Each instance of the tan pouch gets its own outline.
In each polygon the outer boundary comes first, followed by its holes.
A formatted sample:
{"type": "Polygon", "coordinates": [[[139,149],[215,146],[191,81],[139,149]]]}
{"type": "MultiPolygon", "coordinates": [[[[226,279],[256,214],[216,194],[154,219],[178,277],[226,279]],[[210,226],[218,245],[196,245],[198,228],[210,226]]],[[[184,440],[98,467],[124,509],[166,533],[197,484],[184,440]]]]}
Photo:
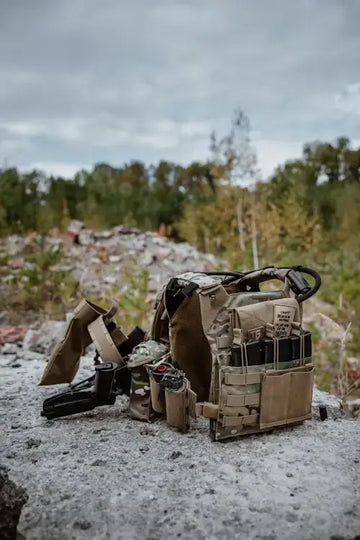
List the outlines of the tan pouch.
{"type": "Polygon", "coordinates": [[[196,393],[192,391],[188,380],[185,380],[182,388],[178,390],[165,389],[166,415],[166,421],[168,425],[175,428],[184,433],[188,431],[190,426],[190,416],[194,418],[197,416],[196,409],[196,402],[197,398],[196,393]]]}
{"type": "Polygon", "coordinates": [[[187,406],[186,389],[186,384],[184,383],[183,387],[178,390],[171,390],[167,388],[165,389],[166,411],[166,421],[168,425],[177,429],[182,432],[187,432],[189,429],[189,416],[186,410],[187,406]]]}
{"type": "MultiPolygon", "coordinates": [[[[114,305],[110,310],[106,311],[101,307],[85,299],[84,298],[74,310],[73,316],[68,324],[63,337],[58,343],[54,349],[47,364],[46,364],[40,385],[48,385],[66,383],[71,383],[78,370],[80,357],[86,347],[92,342],[92,338],[89,333],[88,326],[100,317],[104,325],[111,321],[117,309],[114,305]]],[[[116,361],[112,357],[110,361],[116,361]]]]}
{"type": "Polygon", "coordinates": [[[166,410],[165,398],[165,394],[164,389],[162,389],[159,383],[155,381],[153,376],[151,374],[149,375],[150,381],[151,405],[154,411],[159,414],[165,414],[166,410]]]}
{"type": "Polygon", "coordinates": [[[289,424],[302,421],[311,417],[312,393],[313,388],[314,368],[310,365],[285,371],[281,371],[268,373],[264,373],[261,386],[260,429],[265,429],[272,427],[289,424]]]}

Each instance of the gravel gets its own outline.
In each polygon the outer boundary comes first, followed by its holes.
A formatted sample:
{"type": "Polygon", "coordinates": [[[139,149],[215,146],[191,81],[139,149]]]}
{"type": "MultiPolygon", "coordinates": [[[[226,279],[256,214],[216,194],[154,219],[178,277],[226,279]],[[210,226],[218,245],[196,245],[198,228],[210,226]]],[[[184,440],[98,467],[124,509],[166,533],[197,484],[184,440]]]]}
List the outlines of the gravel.
{"type": "MultiPolygon", "coordinates": [[[[10,354],[0,355],[0,416],[3,435],[1,439],[0,463],[8,468],[10,479],[27,490],[29,499],[22,512],[18,529],[27,540],[108,539],[228,539],[238,538],[271,539],[354,539],[360,530],[359,490],[360,482],[360,438],[359,421],[345,417],[337,399],[317,391],[314,402],[328,405],[329,419],[323,422],[315,419],[300,426],[222,443],[214,443],[209,439],[207,422],[202,418],[195,421],[190,432],[185,435],[172,431],[162,422],[147,425],[126,417],[126,398],[119,398],[115,406],[98,408],[90,413],[49,421],[40,417],[41,400],[57,391],[52,388],[37,388],[46,357],[25,353],[21,360],[17,357],[15,366],[10,354]]],[[[86,376],[92,368],[89,357],[80,370],[80,378],[86,376]]]]}

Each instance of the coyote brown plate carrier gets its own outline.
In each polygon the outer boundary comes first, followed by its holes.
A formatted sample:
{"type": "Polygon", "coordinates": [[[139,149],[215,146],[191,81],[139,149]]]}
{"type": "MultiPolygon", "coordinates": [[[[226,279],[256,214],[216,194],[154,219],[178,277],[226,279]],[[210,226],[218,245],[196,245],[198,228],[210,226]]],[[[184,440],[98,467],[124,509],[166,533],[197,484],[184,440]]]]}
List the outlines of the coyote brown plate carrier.
{"type": "Polygon", "coordinates": [[[210,431],[215,440],[261,431],[275,427],[303,421],[311,416],[311,405],[313,378],[311,335],[302,328],[302,302],[316,292],[321,284],[317,273],[310,269],[302,267],[290,268],[277,268],[271,267],[243,274],[232,273],[219,275],[187,272],[171,280],[164,289],[158,302],[151,332],[151,338],[168,344],[173,364],[185,373],[198,400],[197,412],[210,419],[210,431]],[[259,283],[271,280],[282,280],[285,286],[280,290],[260,291],[259,283]],[[316,281],[312,288],[304,278],[301,273],[311,274],[316,281]]]}

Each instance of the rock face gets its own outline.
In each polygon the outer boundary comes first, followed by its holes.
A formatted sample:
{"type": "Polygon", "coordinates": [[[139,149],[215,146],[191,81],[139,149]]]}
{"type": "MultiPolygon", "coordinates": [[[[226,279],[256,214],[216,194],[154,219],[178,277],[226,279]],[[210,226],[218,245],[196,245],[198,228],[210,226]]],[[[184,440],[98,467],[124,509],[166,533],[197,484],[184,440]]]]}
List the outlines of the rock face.
{"type": "Polygon", "coordinates": [[[17,536],[17,526],[23,505],[27,502],[28,498],[26,491],[22,488],[17,486],[14,482],[9,479],[6,468],[0,466],[0,538],[3,540],[15,540],[17,536]]]}
{"type": "Polygon", "coordinates": [[[335,396],[330,394],[326,392],[321,391],[315,388],[313,396],[313,418],[320,419],[319,407],[326,407],[326,413],[328,418],[337,419],[341,418],[345,416],[345,412],[343,408],[341,400],[335,396]]]}
{"type": "Polygon", "coordinates": [[[38,330],[29,329],[25,335],[23,342],[23,350],[28,351],[49,355],[56,344],[62,337],[66,326],[66,323],[62,321],[56,321],[50,320],[43,323],[38,330]]]}
{"type": "MultiPolygon", "coordinates": [[[[328,419],[324,421],[314,419],[298,426],[217,444],[210,440],[207,420],[198,418],[187,435],[171,431],[163,421],[149,424],[129,419],[126,415],[127,398],[118,398],[114,406],[100,407],[89,413],[48,421],[40,417],[42,400],[60,389],[37,386],[47,357],[36,353],[24,352],[17,356],[17,368],[13,368],[8,354],[0,355],[0,423],[2,427],[0,461],[8,467],[14,481],[24,486],[29,494],[29,500],[21,516],[18,528],[27,540],[50,539],[70,540],[155,539],[179,538],[195,540],[245,538],[250,539],[286,539],[303,540],[334,539],[353,540],[359,532],[360,512],[360,420],[345,417],[337,399],[319,391],[314,394],[314,413],[320,405],[327,405],[328,419]]],[[[90,358],[83,360],[78,379],[87,377],[93,368],[90,358]]]]}
{"type": "MultiPolygon", "coordinates": [[[[119,226],[111,230],[98,232],[87,229],[79,229],[75,243],[70,236],[63,235],[57,238],[49,237],[45,239],[45,248],[50,249],[63,248],[63,257],[61,263],[54,267],[54,271],[63,270],[72,272],[85,295],[92,294],[100,296],[110,289],[120,291],[124,286],[124,273],[129,272],[134,274],[134,270],[142,269],[148,272],[149,281],[148,288],[150,295],[155,295],[159,288],[174,275],[189,271],[208,271],[225,264],[211,254],[203,254],[186,242],[176,243],[153,232],[144,232],[134,228],[119,226]]],[[[36,238],[24,238],[16,236],[12,236],[0,241],[0,255],[8,256],[7,269],[0,277],[3,287],[18,275],[22,268],[29,265],[22,255],[24,250],[36,242],[36,238]]],[[[80,227],[74,224],[76,230],[80,227]]]]}

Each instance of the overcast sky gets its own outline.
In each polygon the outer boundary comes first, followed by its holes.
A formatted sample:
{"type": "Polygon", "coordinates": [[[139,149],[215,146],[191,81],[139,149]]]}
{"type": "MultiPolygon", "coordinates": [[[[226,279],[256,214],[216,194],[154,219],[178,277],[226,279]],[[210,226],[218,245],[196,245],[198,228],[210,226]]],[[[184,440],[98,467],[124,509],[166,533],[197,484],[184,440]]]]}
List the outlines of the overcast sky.
{"type": "Polygon", "coordinates": [[[146,0],[0,0],[0,165],[15,165],[25,169],[36,167],[54,173],[72,175],[77,168],[105,161],[115,165],[138,158],[148,164],[164,159],[184,163],[208,157],[209,135],[214,128],[220,136],[228,131],[234,108],[241,107],[250,117],[253,139],[263,177],[268,176],[276,165],[290,158],[300,156],[303,143],[318,139],[331,140],[343,134],[360,144],[360,0],[354,0],[146,0]]]}

